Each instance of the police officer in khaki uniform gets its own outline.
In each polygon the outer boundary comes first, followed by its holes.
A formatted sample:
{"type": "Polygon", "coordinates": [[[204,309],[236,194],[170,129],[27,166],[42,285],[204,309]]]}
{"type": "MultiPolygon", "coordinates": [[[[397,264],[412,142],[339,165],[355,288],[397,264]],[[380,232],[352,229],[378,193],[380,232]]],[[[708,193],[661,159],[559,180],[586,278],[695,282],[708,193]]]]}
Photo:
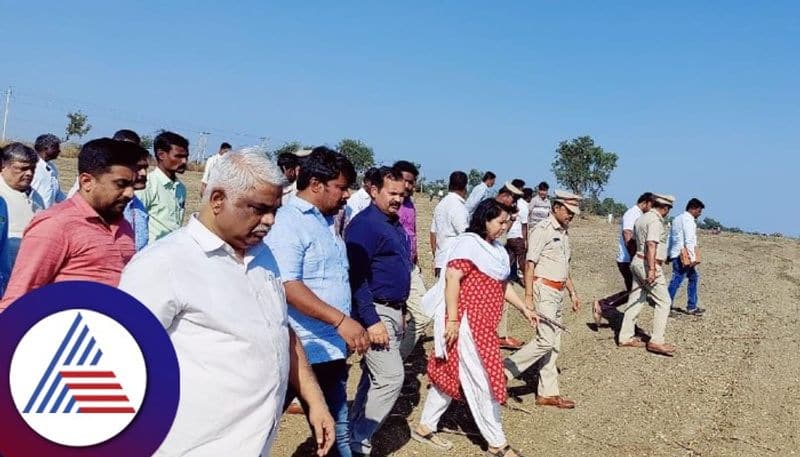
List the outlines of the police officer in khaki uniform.
{"type": "MultiPolygon", "coordinates": [[[[580,213],[579,204],[582,197],[567,192],[557,191],[549,217],[535,225],[529,236],[527,259],[528,264],[524,276],[526,305],[532,307],[545,316],[557,322],[561,322],[565,288],[569,293],[574,313],[580,309],[580,303],[569,275],[570,247],[567,229],[574,216],[580,213]]],[[[561,330],[541,321],[537,328],[537,337],[503,361],[507,379],[517,377],[541,359],[538,392],[536,404],[569,409],[575,406],[574,402],[560,396],[557,375],[556,361],[560,348],[561,330]]]]}
{"type": "Polygon", "coordinates": [[[635,222],[634,233],[636,244],[636,254],[631,261],[631,268],[635,281],[642,287],[630,295],[626,304],[622,305],[620,310],[625,314],[619,336],[619,347],[646,347],[648,351],[663,355],[670,356],[675,352],[675,347],[665,342],[664,336],[671,306],[671,302],[662,266],[667,257],[669,230],[666,218],[673,205],[675,197],[668,195],[654,194],[654,202],[652,210],[642,216],[635,222]],[[637,318],[643,306],[648,299],[655,305],[651,340],[646,344],[634,336],[634,332],[637,318]]]}

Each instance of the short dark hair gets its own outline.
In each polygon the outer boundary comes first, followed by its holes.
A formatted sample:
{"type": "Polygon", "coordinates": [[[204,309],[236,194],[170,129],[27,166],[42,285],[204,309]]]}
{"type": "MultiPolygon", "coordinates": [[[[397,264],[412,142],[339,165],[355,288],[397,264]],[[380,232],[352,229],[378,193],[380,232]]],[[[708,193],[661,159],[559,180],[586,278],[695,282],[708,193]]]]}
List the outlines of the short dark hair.
{"type": "Polygon", "coordinates": [[[523,198],[528,199],[532,198],[534,194],[534,190],[531,188],[527,187],[523,189],[523,198]]]}
{"type": "Polygon", "coordinates": [[[185,149],[189,149],[189,141],[180,135],[170,131],[163,131],[155,137],[153,144],[155,157],[158,161],[158,151],[169,152],[174,145],[185,149]]]}
{"type": "Polygon", "coordinates": [[[371,167],[365,171],[363,179],[364,183],[372,184],[377,182],[381,180],[381,179],[378,167],[371,167]]]}
{"type": "Polygon", "coordinates": [[[35,164],[38,162],[39,158],[38,154],[31,147],[19,142],[11,142],[2,148],[2,162],[3,166],[6,166],[13,162],[23,162],[31,164],[35,164]]]}
{"type": "Polygon", "coordinates": [[[100,138],[88,142],[83,145],[78,156],[78,173],[88,173],[94,176],[97,176],[108,172],[112,166],[116,165],[123,166],[135,169],[140,158],[139,151],[141,148],[133,143],[106,138],[100,138]]]}
{"type": "Polygon", "coordinates": [[[43,134],[37,137],[34,144],[34,148],[36,152],[40,152],[50,147],[60,146],[61,141],[56,135],[47,133],[49,134],[43,134]]]}
{"type": "Polygon", "coordinates": [[[449,177],[448,190],[456,192],[466,190],[468,182],[468,178],[467,174],[462,171],[453,171],[449,177]]]}
{"type": "Polygon", "coordinates": [[[491,179],[495,179],[496,177],[495,173],[491,172],[492,171],[487,171],[484,175],[482,179],[484,182],[491,179]]]}
{"type": "Polygon", "coordinates": [[[222,142],[219,148],[220,149],[232,149],[232,148],[231,144],[227,142],[222,142]]]}
{"type": "Polygon", "coordinates": [[[299,158],[294,154],[289,152],[285,152],[278,155],[277,160],[277,164],[282,171],[286,171],[287,169],[291,169],[296,167],[300,165],[299,158]]]}
{"type": "Polygon", "coordinates": [[[121,129],[113,134],[112,139],[120,141],[126,141],[134,143],[138,145],[142,144],[141,143],[141,139],[139,135],[135,131],[128,129],[121,129]]]}
{"type": "Polygon", "coordinates": [[[380,191],[384,186],[386,178],[392,181],[403,181],[401,170],[393,167],[383,166],[378,169],[377,182],[371,182],[372,185],[376,186],[377,190],[380,191]]]}
{"type": "Polygon", "coordinates": [[[305,159],[299,173],[297,180],[297,190],[305,190],[310,184],[312,177],[325,184],[330,181],[338,178],[340,174],[346,178],[348,188],[356,179],[356,173],[352,162],[344,155],[332,149],[322,146],[313,149],[311,153],[305,159]]]}
{"type": "Polygon", "coordinates": [[[399,160],[393,164],[393,167],[398,169],[402,172],[407,172],[412,174],[416,179],[419,175],[419,171],[416,166],[412,163],[408,161],[404,160],[399,160]]]}
{"type": "Polygon", "coordinates": [[[518,179],[513,179],[511,182],[511,184],[519,189],[520,189],[524,188],[525,184],[525,181],[517,178],[518,179]]]}
{"type": "Polygon", "coordinates": [[[646,202],[653,202],[654,198],[653,197],[653,193],[651,192],[645,192],[637,199],[637,204],[640,204],[646,202]]]}
{"type": "Polygon", "coordinates": [[[508,207],[500,203],[493,199],[489,198],[480,202],[475,209],[471,217],[469,225],[466,232],[474,233],[483,238],[487,236],[486,223],[498,217],[504,212],[509,213],[508,207]]]}
{"type": "Polygon", "coordinates": [[[688,202],[686,206],[686,211],[688,211],[692,209],[704,209],[705,207],[704,203],[700,200],[696,198],[691,198],[688,202]]]}
{"type": "Polygon", "coordinates": [[[549,190],[549,186],[547,182],[543,181],[539,183],[537,187],[538,190],[542,190],[546,191],[549,190]]]}

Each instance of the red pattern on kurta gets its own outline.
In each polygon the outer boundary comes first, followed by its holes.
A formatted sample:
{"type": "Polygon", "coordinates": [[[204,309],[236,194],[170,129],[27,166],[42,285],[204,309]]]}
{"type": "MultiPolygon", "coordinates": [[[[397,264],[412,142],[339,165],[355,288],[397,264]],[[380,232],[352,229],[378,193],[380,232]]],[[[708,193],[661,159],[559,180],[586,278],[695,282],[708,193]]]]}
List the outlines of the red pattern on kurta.
{"type": "MultiPolygon", "coordinates": [[[[494,279],[483,273],[471,262],[465,259],[453,259],[446,267],[460,269],[464,274],[461,280],[458,302],[458,319],[461,320],[465,312],[469,317],[469,327],[491,387],[493,398],[501,404],[505,403],[507,396],[505,374],[503,368],[499,342],[496,331],[501,318],[504,302],[504,283],[494,279]]],[[[462,394],[460,388],[458,343],[447,349],[447,359],[440,359],[431,354],[427,368],[430,381],[442,392],[455,399],[462,400],[462,394]]]]}

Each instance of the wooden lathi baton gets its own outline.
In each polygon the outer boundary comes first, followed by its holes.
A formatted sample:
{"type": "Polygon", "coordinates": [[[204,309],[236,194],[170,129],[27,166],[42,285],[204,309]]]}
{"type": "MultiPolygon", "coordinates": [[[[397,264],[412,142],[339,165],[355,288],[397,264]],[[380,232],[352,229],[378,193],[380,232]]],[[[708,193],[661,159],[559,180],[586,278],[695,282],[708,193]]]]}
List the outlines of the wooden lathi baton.
{"type": "Polygon", "coordinates": [[[552,326],[560,329],[568,334],[572,333],[564,325],[557,322],[551,319],[539,312],[534,310],[534,313],[539,317],[540,321],[548,324],[552,326]]]}

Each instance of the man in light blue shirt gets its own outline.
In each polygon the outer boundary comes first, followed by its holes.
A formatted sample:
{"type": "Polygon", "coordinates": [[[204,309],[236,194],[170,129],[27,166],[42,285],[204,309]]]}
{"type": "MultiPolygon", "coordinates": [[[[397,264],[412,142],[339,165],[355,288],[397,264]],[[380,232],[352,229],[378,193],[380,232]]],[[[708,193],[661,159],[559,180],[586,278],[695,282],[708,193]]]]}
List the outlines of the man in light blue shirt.
{"type": "Polygon", "coordinates": [[[698,198],[692,198],[687,204],[685,212],[675,218],[672,223],[668,256],[671,260],[673,269],[672,278],[668,287],[670,297],[673,301],[684,279],[688,278],[687,300],[686,313],[700,317],[706,310],[698,306],[698,294],[699,274],[697,266],[700,262],[697,253],[696,219],[700,217],[705,206],[698,198]],[[689,264],[684,264],[681,260],[681,252],[684,248],[688,255],[689,264]]]}
{"type": "Polygon", "coordinates": [[[495,185],[496,176],[492,171],[487,171],[484,175],[481,183],[475,186],[470,193],[465,205],[469,214],[472,214],[479,203],[485,199],[490,198],[492,194],[490,189],[495,185]]]}
{"type": "Polygon", "coordinates": [[[0,199],[0,297],[4,294],[6,286],[10,277],[11,271],[11,264],[8,258],[8,254],[6,251],[6,243],[8,236],[8,210],[6,202],[1,196],[0,199]]]}
{"type": "MultiPolygon", "coordinates": [[[[334,217],[345,204],[356,176],[353,165],[344,155],[324,147],[317,147],[305,160],[296,181],[297,191],[295,196],[286,200],[276,216],[275,224],[266,238],[266,242],[277,260],[286,294],[290,324],[304,347],[310,364],[318,380],[330,411],[335,420],[336,444],[329,455],[350,456],[347,393],[348,367],[346,363],[349,348],[363,354],[369,347],[369,340],[363,327],[350,317],[351,307],[351,291],[348,279],[349,266],[345,244],[334,228],[334,217]]],[[[287,394],[287,404],[298,394],[290,388],[287,394]]]]}

